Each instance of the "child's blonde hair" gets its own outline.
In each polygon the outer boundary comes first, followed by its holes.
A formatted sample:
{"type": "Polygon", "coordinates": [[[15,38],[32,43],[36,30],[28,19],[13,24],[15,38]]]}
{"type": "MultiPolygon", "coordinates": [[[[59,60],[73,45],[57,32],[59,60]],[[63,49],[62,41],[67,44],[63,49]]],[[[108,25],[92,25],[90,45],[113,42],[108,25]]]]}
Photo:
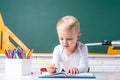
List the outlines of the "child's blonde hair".
{"type": "Polygon", "coordinates": [[[62,18],[58,21],[57,26],[57,30],[59,27],[63,27],[65,31],[66,29],[68,31],[73,29],[74,27],[76,32],[80,32],[80,23],[79,22],[75,17],[71,16],[66,16],[62,18]]]}

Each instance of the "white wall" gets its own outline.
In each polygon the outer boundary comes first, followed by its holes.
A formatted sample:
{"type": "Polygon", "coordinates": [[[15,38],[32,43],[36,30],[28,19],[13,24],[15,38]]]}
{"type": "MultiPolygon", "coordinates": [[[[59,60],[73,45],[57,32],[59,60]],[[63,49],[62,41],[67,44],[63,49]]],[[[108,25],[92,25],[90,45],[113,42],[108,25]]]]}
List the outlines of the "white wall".
{"type": "MultiPolygon", "coordinates": [[[[89,60],[90,72],[120,72],[120,55],[89,55],[89,60]]],[[[50,62],[51,62],[52,56],[53,55],[47,54],[33,54],[32,61],[32,72],[36,72],[39,73],[40,66],[41,67],[45,67],[45,65],[44,65],[35,58],[38,57],[42,58],[47,61],[50,62]]],[[[4,55],[0,55],[0,72],[4,72],[5,70],[5,56],[4,55]]]]}

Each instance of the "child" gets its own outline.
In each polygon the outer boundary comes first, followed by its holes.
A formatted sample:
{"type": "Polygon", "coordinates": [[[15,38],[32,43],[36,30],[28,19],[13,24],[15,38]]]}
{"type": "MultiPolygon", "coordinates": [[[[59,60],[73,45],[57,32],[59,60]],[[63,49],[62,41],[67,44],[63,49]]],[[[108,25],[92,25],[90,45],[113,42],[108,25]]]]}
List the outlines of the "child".
{"type": "Polygon", "coordinates": [[[87,72],[88,70],[88,50],[86,45],[82,44],[82,43],[77,41],[80,37],[80,25],[78,21],[75,17],[71,16],[66,16],[62,18],[58,21],[57,26],[57,31],[60,44],[61,45],[57,45],[54,49],[53,54],[53,61],[52,61],[54,65],[54,66],[49,67],[48,66],[47,71],[51,73],[58,72],[62,71],[63,68],[66,73],[79,74],[77,73],[87,72]]]}

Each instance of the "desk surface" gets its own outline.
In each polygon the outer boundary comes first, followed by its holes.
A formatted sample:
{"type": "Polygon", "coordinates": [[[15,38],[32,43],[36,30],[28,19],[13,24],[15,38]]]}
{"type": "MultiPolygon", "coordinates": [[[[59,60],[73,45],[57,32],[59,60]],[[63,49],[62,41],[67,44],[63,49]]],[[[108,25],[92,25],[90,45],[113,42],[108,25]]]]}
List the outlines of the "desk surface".
{"type": "MultiPolygon", "coordinates": [[[[95,76],[96,76],[96,80],[120,80],[120,72],[112,72],[114,73],[110,72],[105,72],[107,73],[103,72],[94,72],[95,76]]],[[[33,68],[31,69],[36,69],[31,71],[35,72],[34,71],[37,73],[35,73],[32,75],[27,76],[23,76],[21,80],[40,80],[38,77],[38,73],[36,71],[38,71],[40,65],[34,64],[32,64],[39,67],[37,68],[33,66],[33,68]]],[[[0,80],[5,80],[6,78],[4,74],[4,70],[5,66],[4,68],[5,64],[5,59],[4,61],[5,55],[0,55],[0,64],[1,62],[0,67],[0,80]]],[[[46,58],[46,55],[42,55],[38,54],[40,55],[37,54],[32,56],[34,57],[39,56],[45,58],[46,60],[50,60],[51,56],[47,56],[46,58]],[[47,58],[49,59],[46,59],[47,58]]],[[[112,56],[108,56],[111,57],[116,57],[118,59],[120,56],[120,55],[114,55],[112,56]]],[[[33,58],[33,63],[39,63],[37,62],[36,62],[33,58]]],[[[58,80],[63,80],[64,79],[60,79],[58,80]]],[[[94,57],[96,56],[92,56],[90,57],[94,57]]],[[[17,80],[19,79],[14,79],[17,80]]],[[[59,79],[55,79],[57,80],[59,79]]]]}
{"type": "MultiPolygon", "coordinates": [[[[96,80],[120,80],[120,73],[97,73],[96,71],[94,74],[95,74],[96,77],[96,80]]],[[[38,78],[38,74],[29,75],[29,76],[23,76],[22,79],[20,79],[20,80],[41,80],[38,78]]],[[[0,73],[0,80],[6,80],[4,73],[0,73]]],[[[79,80],[92,80],[92,79],[79,79],[79,80]]],[[[55,79],[55,80],[63,80],[63,79],[55,79]]],[[[51,80],[51,79],[47,79],[47,80],[51,80]]],[[[19,80],[19,79],[16,79],[19,80]]],[[[44,79],[45,80],[45,79],[44,79]]],[[[52,80],[53,80],[53,79],[52,80]]],[[[67,80],[67,79],[66,80],[67,80]]],[[[70,80],[70,79],[69,79],[70,80]]],[[[73,80],[73,79],[72,80],[73,80]]],[[[75,79],[74,79],[75,80],[75,79]]],[[[78,79],[77,80],[78,80],[78,79]]]]}

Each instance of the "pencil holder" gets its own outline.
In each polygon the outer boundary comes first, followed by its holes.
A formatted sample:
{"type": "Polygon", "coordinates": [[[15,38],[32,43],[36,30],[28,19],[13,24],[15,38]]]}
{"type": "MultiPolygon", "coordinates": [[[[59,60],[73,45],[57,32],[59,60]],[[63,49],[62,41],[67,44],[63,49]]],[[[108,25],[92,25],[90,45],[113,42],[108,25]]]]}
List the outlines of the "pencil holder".
{"type": "Polygon", "coordinates": [[[26,75],[30,75],[31,73],[31,59],[6,59],[5,64],[5,71],[6,77],[10,79],[10,78],[17,79],[15,78],[20,78],[22,76],[26,75]]]}

